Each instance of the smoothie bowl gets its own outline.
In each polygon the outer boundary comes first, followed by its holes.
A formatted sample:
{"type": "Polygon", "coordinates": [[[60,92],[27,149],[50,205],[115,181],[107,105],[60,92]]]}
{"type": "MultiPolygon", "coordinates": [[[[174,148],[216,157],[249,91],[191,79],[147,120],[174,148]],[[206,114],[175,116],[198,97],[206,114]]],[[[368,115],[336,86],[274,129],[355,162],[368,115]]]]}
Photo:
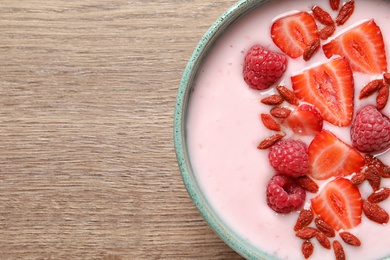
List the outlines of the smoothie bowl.
{"type": "Polygon", "coordinates": [[[387,27],[390,21],[390,1],[378,0],[367,1],[299,0],[243,1],[236,3],[213,24],[197,46],[185,70],[179,89],[175,111],[174,134],[177,159],[187,191],[205,220],[223,241],[246,259],[390,259],[389,235],[390,189],[390,106],[388,102],[390,79],[388,64],[390,31],[387,27]]]}

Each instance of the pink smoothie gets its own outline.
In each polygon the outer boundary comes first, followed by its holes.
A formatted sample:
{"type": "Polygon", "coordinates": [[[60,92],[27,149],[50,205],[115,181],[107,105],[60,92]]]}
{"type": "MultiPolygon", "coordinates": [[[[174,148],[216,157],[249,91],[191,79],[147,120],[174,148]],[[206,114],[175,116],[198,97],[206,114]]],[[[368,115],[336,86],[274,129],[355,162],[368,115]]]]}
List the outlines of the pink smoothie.
{"type": "MultiPolygon", "coordinates": [[[[265,194],[266,184],[275,173],[268,163],[267,150],[260,150],[256,148],[260,141],[274,133],[263,126],[259,116],[263,112],[268,114],[270,107],[260,104],[259,100],[274,91],[274,88],[264,92],[250,89],[243,80],[242,71],[244,56],[247,50],[254,44],[259,44],[273,51],[280,52],[270,38],[270,28],[272,21],[279,16],[295,10],[310,10],[315,3],[327,11],[334,17],[338,14],[331,10],[327,1],[315,0],[296,1],[288,0],[278,0],[264,5],[248,14],[225,33],[210,53],[199,73],[191,95],[188,109],[187,138],[190,158],[195,175],[208,201],[223,220],[235,232],[254,246],[281,259],[303,259],[301,251],[302,240],[296,237],[293,229],[298,213],[283,215],[277,214],[267,206],[265,194]]],[[[344,246],[348,259],[381,259],[390,255],[390,249],[387,240],[390,235],[390,225],[380,225],[370,221],[363,215],[362,224],[350,231],[361,239],[362,247],[344,246]]],[[[387,57],[390,57],[390,30],[387,26],[390,22],[390,2],[380,0],[362,1],[357,0],[354,14],[346,24],[338,28],[335,35],[362,20],[374,18],[376,23],[380,26],[387,46],[387,57]]],[[[298,73],[307,67],[326,60],[321,50],[307,63],[300,58],[295,60],[289,59],[288,68],[281,82],[291,88],[290,76],[298,73]]],[[[334,251],[324,249],[313,239],[315,250],[310,259],[334,259],[334,251]]],[[[348,127],[340,128],[325,123],[324,128],[330,130],[347,143],[351,143],[348,127]]],[[[362,75],[355,73],[355,97],[365,83],[381,75],[362,75]]],[[[375,96],[362,101],[355,99],[355,109],[369,103],[375,104],[375,96]]],[[[372,192],[368,184],[364,184],[362,195],[364,199],[372,192]]],[[[390,165],[390,153],[385,153],[378,158],[390,165]]],[[[390,213],[390,199],[379,204],[390,213]]],[[[390,104],[382,112],[390,117],[390,104]]],[[[383,180],[382,186],[390,187],[390,181],[383,180]]],[[[307,193],[307,202],[315,195],[307,193]]],[[[286,138],[302,139],[301,136],[290,136],[286,138]]]]}

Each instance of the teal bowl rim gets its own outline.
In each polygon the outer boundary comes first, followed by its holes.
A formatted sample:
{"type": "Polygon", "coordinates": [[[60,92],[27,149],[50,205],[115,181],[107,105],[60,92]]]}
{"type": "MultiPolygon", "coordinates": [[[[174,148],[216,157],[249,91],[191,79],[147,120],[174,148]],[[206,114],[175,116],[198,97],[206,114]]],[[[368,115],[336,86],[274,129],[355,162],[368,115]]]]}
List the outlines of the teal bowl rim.
{"type": "Polygon", "coordinates": [[[230,247],[239,254],[247,259],[274,259],[276,258],[252,246],[241,237],[236,234],[222,221],[209,204],[200,189],[192,172],[191,163],[189,159],[186,143],[186,135],[185,120],[189,97],[193,83],[196,77],[196,73],[206,57],[208,52],[226,29],[244,15],[255,8],[269,1],[270,0],[241,0],[236,3],[221,15],[216,21],[208,30],[201,39],[192,54],[188,62],[183,74],[178,91],[174,115],[174,142],[177,160],[181,172],[182,178],[188,193],[201,215],[216,234],[230,247]]]}

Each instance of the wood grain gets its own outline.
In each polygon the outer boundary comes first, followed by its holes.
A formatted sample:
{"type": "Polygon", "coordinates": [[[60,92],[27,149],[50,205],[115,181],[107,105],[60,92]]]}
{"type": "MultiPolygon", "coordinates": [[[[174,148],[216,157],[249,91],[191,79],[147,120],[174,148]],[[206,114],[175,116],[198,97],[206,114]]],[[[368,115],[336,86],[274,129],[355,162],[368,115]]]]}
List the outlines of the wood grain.
{"type": "Polygon", "coordinates": [[[183,70],[196,44],[207,29],[234,1],[175,0],[167,1],[81,0],[29,0],[25,1],[1,0],[0,5],[0,174],[0,259],[241,259],[238,255],[226,246],[205,223],[189,198],[182,183],[174,152],[172,124],[176,93],[183,70]]]}

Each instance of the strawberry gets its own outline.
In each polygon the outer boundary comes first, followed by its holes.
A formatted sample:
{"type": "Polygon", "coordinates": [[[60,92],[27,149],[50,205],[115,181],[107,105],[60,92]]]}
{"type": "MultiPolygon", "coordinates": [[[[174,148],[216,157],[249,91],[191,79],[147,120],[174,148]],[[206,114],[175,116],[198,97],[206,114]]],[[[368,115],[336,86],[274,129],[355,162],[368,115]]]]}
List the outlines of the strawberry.
{"type": "Polygon", "coordinates": [[[317,108],[311,105],[307,104],[302,104],[296,108],[284,121],[287,126],[292,129],[294,133],[305,135],[314,135],[318,133],[322,130],[323,124],[323,119],[320,113],[317,108]]]}
{"type": "Polygon", "coordinates": [[[385,48],[383,37],[379,27],[373,20],[369,20],[355,27],[340,35],[328,43],[323,45],[323,51],[328,59],[334,55],[339,55],[346,58],[350,64],[353,71],[369,74],[387,72],[387,64],[385,48]]]}
{"type": "Polygon", "coordinates": [[[365,163],[364,158],[357,150],[338,139],[334,134],[326,130],[322,130],[319,134],[317,134],[308,147],[309,165],[308,173],[314,178],[320,180],[324,180],[330,177],[346,176],[356,172],[360,172],[365,163]]]}
{"type": "Polygon", "coordinates": [[[278,19],[272,24],[271,31],[271,36],[274,43],[285,53],[292,58],[296,58],[302,56],[306,48],[312,44],[313,40],[319,39],[319,35],[317,26],[313,16],[306,12],[299,12],[293,14],[282,17],[278,19]]]}
{"type": "Polygon", "coordinates": [[[362,199],[358,188],[353,185],[350,180],[343,178],[336,178],[324,186],[319,195],[312,199],[311,200],[312,207],[314,211],[319,217],[321,219],[337,231],[353,228],[361,223],[362,207],[362,199]]]}
{"type": "Polygon", "coordinates": [[[337,126],[349,126],[352,120],[354,109],[354,104],[353,100],[354,96],[354,87],[353,74],[348,62],[344,59],[339,57],[328,61],[324,63],[308,69],[297,75],[291,76],[292,87],[297,97],[316,106],[319,110],[323,119],[337,126]]]}

